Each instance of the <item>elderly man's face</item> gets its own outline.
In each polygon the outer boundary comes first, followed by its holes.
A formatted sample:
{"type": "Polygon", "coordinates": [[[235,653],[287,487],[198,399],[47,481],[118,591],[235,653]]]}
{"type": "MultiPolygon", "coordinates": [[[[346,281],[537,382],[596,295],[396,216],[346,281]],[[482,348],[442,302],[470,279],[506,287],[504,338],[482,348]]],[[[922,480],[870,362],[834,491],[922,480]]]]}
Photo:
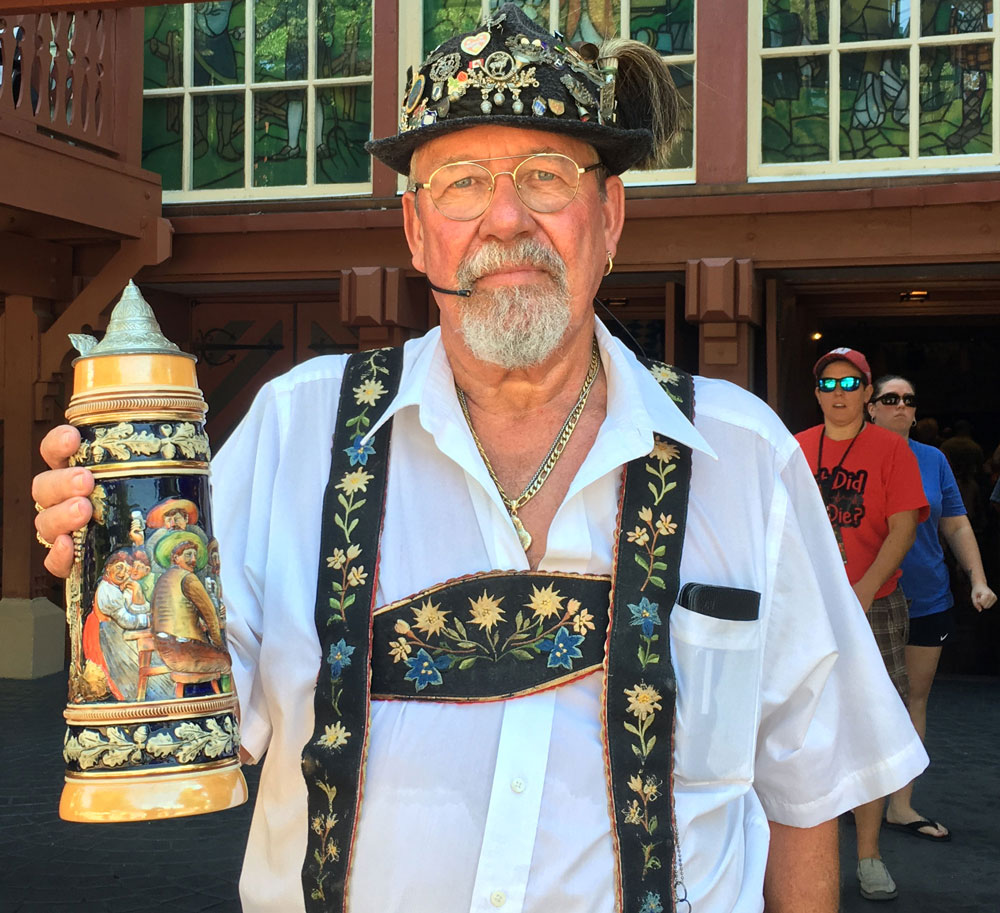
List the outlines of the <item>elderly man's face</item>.
{"type": "MultiPolygon", "coordinates": [[[[543,362],[567,334],[590,332],[593,299],[607,265],[607,251],[615,252],[623,221],[624,195],[620,179],[608,178],[606,198],[601,197],[599,175],[581,174],[577,195],[564,209],[549,213],[533,212],[518,198],[510,175],[498,176],[491,204],[479,218],[457,222],[440,214],[425,191],[403,195],[405,227],[415,267],[425,272],[432,283],[447,288],[472,287],[472,298],[439,295],[442,333],[464,339],[475,356],[513,369],[543,362]],[[506,333],[507,338],[493,351],[489,338],[506,333]]],[[[513,170],[526,156],[539,152],[560,152],[585,167],[599,160],[594,149],[583,142],[548,132],[506,127],[482,126],[442,136],[419,147],[413,159],[413,176],[424,183],[435,169],[448,162],[491,159],[486,166],[496,173],[513,170]]]]}

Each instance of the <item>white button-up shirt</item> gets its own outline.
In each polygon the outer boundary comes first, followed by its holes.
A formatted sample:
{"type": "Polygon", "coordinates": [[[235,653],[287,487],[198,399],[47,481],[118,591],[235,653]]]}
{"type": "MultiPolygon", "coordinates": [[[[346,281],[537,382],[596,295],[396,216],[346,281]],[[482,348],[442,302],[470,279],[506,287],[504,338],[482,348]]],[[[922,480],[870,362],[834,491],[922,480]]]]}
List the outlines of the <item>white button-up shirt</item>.
{"type": "MultiPolygon", "coordinates": [[[[684,882],[696,913],[760,911],[770,820],[806,828],[901,786],[923,770],[927,757],[889,680],[863,614],[850,588],[816,485],[793,438],[760,400],[726,382],[698,378],[693,426],[628,350],[595,322],[607,382],[607,418],[551,524],[540,571],[610,574],[622,464],[651,451],[654,431],[694,448],[693,471],[680,580],[756,589],[763,595],[757,623],[708,618],[675,605],[670,617],[671,650],[678,681],[674,790],[684,882]]],[[[612,913],[614,863],[600,725],[602,672],[563,686],[514,700],[475,704],[422,701],[373,701],[365,786],[348,890],[351,913],[495,911],[612,913]]],[[[313,699],[321,658],[314,618],[322,502],[345,356],[311,360],[267,385],[214,463],[214,523],[220,544],[244,747],[264,764],[241,883],[244,913],[303,911],[301,872],[308,831],[306,791],[300,768],[301,749],[314,732],[313,699]]],[[[491,569],[528,569],[517,535],[472,440],[455,395],[453,376],[437,329],[406,345],[400,389],[386,412],[394,424],[376,600],[384,605],[442,581],[491,569]]],[[[666,905],[670,872],[664,869],[659,893],[666,905]]]]}

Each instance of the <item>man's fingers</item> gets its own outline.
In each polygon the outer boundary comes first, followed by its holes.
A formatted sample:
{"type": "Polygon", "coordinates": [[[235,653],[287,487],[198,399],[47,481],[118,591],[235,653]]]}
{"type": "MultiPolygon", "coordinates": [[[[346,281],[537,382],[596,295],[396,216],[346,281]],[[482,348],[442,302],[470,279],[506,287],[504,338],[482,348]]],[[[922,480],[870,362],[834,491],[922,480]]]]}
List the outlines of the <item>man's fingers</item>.
{"type": "MultiPolygon", "coordinates": [[[[32,481],[32,497],[39,506],[44,509],[52,508],[74,498],[87,499],[94,488],[94,478],[89,470],[82,468],[55,469],[39,473],[32,481]]],[[[89,514],[81,522],[74,526],[55,529],[56,535],[60,532],[70,532],[89,520],[89,514]]],[[[66,520],[73,520],[69,516],[66,520]]]]}
{"type": "Polygon", "coordinates": [[[47,552],[44,565],[48,571],[56,577],[65,578],[70,575],[74,559],[73,541],[69,535],[61,535],[56,538],[51,549],[47,552]]]}
{"type": "Polygon", "coordinates": [[[48,542],[55,543],[61,536],[69,540],[69,534],[82,527],[90,520],[93,508],[87,497],[72,497],[46,509],[35,516],[35,527],[39,535],[48,542]]]}
{"type": "Polygon", "coordinates": [[[67,468],[70,457],[79,449],[81,439],[77,429],[69,425],[62,425],[50,430],[43,439],[40,446],[41,455],[49,467],[53,469],[67,468]]]}

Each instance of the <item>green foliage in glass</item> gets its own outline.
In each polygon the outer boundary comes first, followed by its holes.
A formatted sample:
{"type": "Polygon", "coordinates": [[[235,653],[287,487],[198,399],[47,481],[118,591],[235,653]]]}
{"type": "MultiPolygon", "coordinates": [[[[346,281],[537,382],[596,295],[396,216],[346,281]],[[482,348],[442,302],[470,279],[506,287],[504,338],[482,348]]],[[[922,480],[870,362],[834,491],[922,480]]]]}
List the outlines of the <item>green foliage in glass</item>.
{"type": "Polygon", "coordinates": [[[306,183],[306,158],[307,114],[305,90],[290,90],[282,92],[261,92],[254,95],[254,115],[255,121],[253,183],[257,187],[302,185],[306,183]]]}
{"type": "Polygon", "coordinates": [[[480,20],[482,7],[481,0],[423,0],[423,55],[426,56],[442,42],[458,34],[472,30],[480,20]]]}
{"type": "Polygon", "coordinates": [[[372,0],[319,0],[317,14],[317,58],[316,74],[319,79],[367,75],[372,73],[372,0]]]}
{"type": "Polygon", "coordinates": [[[840,77],[840,157],[844,160],[903,157],[909,153],[909,122],[910,116],[908,51],[898,51],[843,54],[841,58],[840,77]]]}
{"type": "Polygon", "coordinates": [[[281,81],[304,80],[308,78],[308,0],[255,0],[255,80],[260,81],[281,81]]]}
{"type": "Polygon", "coordinates": [[[841,0],[841,41],[850,42],[895,39],[908,37],[911,0],[841,0]]]}
{"type": "Polygon", "coordinates": [[[143,83],[145,89],[155,89],[179,87],[183,85],[183,7],[178,4],[158,7],[147,7],[145,11],[143,52],[144,56],[143,83]]]}
{"type": "Polygon", "coordinates": [[[693,131],[692,116],[693,110],[694,64],[671,65],[671,73],[678,89],[686,104],[686,110],[683,116],[681,132],[673,147],[667,167],[672,169],[689,168],[693,167],[694,156],[693,151],[693,131]]]}
{"type": "Polygon", "coordinates": [[[243,93],[233,93],[195,96],[192,100],[192,189],[207,189],[237,188],[244,186],[243,152],[244,148],[244,120],[243,93]]]}
{"type": "Polygon", "coordinates": [[[766,0],[763,6],[763,44],[764,48],[775,47],[789,47],[814,44],[826,44],[829,39],[829,0],[766,0]]]}
{"type": "Polygon", "coordinates": [[[671,0],[665,3],[660,0],[632,0],[630,11],[630,37],[654,48],[663,56],[675,54],[689,54],[694,52],[694,22],[695,0],[671,0]]]}
{"type": "Polygon", "coordinates": [[[371,87],[366,85],[329,87],[317,91],[316,109],[324,117],[317,129],[316,183],[361,183],[371,180],[370,169],[371,159],[362,146],[370,135],[371,111],[371,87]]]}
{"type": "Polygon", "coordinates": [[[183,97],[168,98],[145,98],[143,102],[142,137],[142,167],[161,175],[163,190],[181,190],[182,141],[181,143],[183,97]]]}
{"type": "Polygon", "coordinates": [[[829,85],[828,62],[826,57],[809,57],[765,59],[762,63],[762,162],[767,163],[784,163],[824,161],[829,159],[829,85]]]}
{"type": "Polygon", "coordinates": [[[920,69],[920,156],[992,153],[992,98],[993,72],[992,49],[988,44],[965,45],[922,49],[920,69]]]}

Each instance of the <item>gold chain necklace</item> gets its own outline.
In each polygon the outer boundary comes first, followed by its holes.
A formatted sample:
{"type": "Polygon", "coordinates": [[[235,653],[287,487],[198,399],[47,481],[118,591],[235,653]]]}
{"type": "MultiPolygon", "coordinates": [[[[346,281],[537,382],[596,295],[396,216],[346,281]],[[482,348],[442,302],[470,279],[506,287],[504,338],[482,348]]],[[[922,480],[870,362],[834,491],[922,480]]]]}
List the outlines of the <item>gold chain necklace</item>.
{"type": "Polygon", "coordinates": [[[520,495],[513,499],[509,498],[495,472],[473,425],[464,392],[456,383],[456,390],[461,408],[478,451],[512,521],[523,549],[527,552],[531,545],[532,539],[516,512],[535,496],[542,487],[564,451],[576,427],[588,400],[591,389],[599,372],[600,362],[598,344],[594,337],[590,366],[576,403],[567,417],[544,459],[520,495]]]}

